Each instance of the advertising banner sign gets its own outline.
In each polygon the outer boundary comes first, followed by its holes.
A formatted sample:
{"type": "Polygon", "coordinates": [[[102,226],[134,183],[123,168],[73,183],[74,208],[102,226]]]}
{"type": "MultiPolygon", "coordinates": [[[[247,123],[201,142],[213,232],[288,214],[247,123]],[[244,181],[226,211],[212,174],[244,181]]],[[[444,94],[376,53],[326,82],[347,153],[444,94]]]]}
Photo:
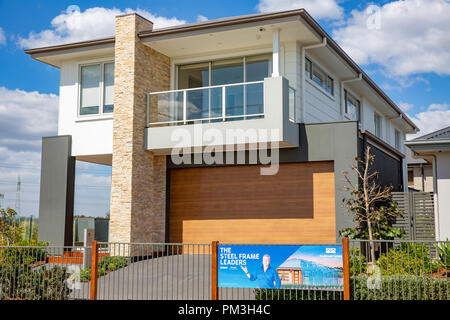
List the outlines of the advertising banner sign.
{"type": "Polygon", "coordinates": [[[275,289],[298,289],[321,290],[343,290],[343,262],[341,245],[218,245],[218,287],[275,289]]]}

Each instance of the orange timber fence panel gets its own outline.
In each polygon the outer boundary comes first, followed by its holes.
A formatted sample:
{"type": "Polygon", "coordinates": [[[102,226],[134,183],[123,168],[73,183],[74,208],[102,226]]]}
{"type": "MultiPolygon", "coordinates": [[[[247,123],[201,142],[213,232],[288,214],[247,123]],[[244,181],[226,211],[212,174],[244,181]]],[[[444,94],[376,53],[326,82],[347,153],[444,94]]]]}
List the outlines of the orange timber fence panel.
{"type": "Polygon", "coordinates": [[[90,290],[90,300],[97,300],[98,276],[98,246],[97,241],[94,240],[92,243],[91,264],[91,269],[90,290]]]}
{"type": "Polygon", "coordinates": [[[212,300],[217,300],[219,299],[218,294],[218,241],[214,241],[213,240],[211,250],[212,248],[212,256],[211,254],[212,260],[212,276],[211,280],[212,290],[211,294],[212,300]]]}
{"type": "Polygon", "coordinates": [[[344,300],[350,300],[350,274],[349,253],[349,239],[347,238],[343,238],[342,241],[343,264],[343,276],[344,296],[344,300]]]}

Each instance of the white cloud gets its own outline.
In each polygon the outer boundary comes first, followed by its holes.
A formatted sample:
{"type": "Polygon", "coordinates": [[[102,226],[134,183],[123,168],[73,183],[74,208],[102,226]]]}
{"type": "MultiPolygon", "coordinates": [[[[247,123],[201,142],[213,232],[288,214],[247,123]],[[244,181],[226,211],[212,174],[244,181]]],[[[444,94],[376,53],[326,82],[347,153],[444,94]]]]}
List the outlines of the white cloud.
{"type": "Polygon", "coordinates": [[[390,2],[375,10],[373,5],[366,10],[353,10],[350,18],[345,26],[334,30],[333,35],[346,52],[357,62],[361,64],[377,63],[385,67],[391,72],[397,75],[407,75],[420,73],[433,72],[440,74],[450,74],[450,25],[448,21],[450,14],[450,0],[399,0],[390,2]]]}
{"type": "Polygon", "coordinates": [[[404,112],[407,111],[411,110],[413,107],[413,105],[409,103],[404,102],[400,102],[399,104],[398,102],[398,105],[404,112]]]}
{"type": "MultiPolygon", "coordinates": [[[[38,215],[41,151],[41,137],[57,135],[58,96],[51,94],[44,94],[37,92],[29,92],[17,89],[13,90],[0,86],[0,193],[5,194],[5,198],[0,205],[5,206],[15,207],[17,177],[20,176],[22,182],[21,203],[21,215],[38,215]]],[[[75,213],[83,213],[96,216],[104,214],[109,208],[110,168],[77,161],[76,174],[75,213]]]]}
{"type": "Polygon", "coordinates": [[[0,28],[0,46],[3,45],[7,44],[6,43],[6,37],[4,32],[2,28],[0,28]]]}
{"type": "Polygon", "coordinates": [[[299,9],[303,8],[316,19],[338,19],[342,18],[343,14],[343,8],[338,5],[336,0],[268,0],[260,0],[257,6],[258,11],[263,12],[273,12],[286,10],[299,9]]]}
{"type": "Polygon", "coordinates": [[[22,189],[21,215],[37,214],[38,209],[41,148],[41,136],[56,135],[57,127],[58,96],[51,94],[44,94],[37,92],[28,92],[21,90],[12,90],[0,86],[0,193],[5,193],[5,199],[1,205],[14,207],[17,177],[20,176],[23,182],[22,189]]]}
{"type": "Polygon", "coordinates": [[[8,138],[23,138],[27,139],[33,136],[39,136],[47,135],[51,133],[56,133],[57,125],[57,118],[58,96],[51,94],[42,94],[38,92],[28,92],[16,89],[12,90],[0,86],[0,128],[2,128],[0,135],[0,139],[7,138],[3,135],[8,131],[8,138]]]}
{"type": "Polygon", "coordinates": [[[444,111],[448,110],[449,106],[450,105],[444,104],[431,104],[428,108],[427,110],[430,111],[444,111]]]}
{"type": "Polygon", "coordinates": [[[442,104],[431,104],[426,111],[418,113],[413,116],[410,116],[411,120],[422,130],[418,133],[413,135],[407,135],[408,140],[436,131],[449,126],[450,124],[450,111],[448,105],[442,104]]]}
{"type": "Polygon", "coordinates": [[[113,8],[94,7],[84,10],[86,11],[67,10],[51,20],[51,28],[38,32],[32,32],[25,38],[19,36],[18,41],[20,46],[26,48],[33,48],[88,40],[105,37],[113,36],[115,31],[115,17],[118,15],[136,12],[154,23],[154,28],[161,28],[186,23],[186,21],[177,19],[176,17],[169,18],[157,15],[141,9],[133,10],[128,8],[124,10],[113,8]]]}
{"type": "Polygon", "coordinates": [[[202,15],[197,15],[197,22],[201,22],[209,20],[208,19],[208,18],[202,15]]]}

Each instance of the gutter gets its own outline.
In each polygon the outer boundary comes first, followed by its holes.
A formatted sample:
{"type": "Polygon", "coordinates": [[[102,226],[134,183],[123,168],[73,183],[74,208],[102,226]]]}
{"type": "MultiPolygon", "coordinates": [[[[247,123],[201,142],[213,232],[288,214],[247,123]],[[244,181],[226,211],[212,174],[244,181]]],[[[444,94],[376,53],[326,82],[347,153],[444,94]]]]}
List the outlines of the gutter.
{"type": "Polygon", "coordinates": [[[92,40],[78,42],[67,44],[58,45],[38,48],[24,50],[25,53],[30,55],[35,54],[42,53],[46,53],[54,51],[71,49],[87,47],[95,45],[108,44],[115,44],[115,37],[107,37],[109,38],[104,38],[92,40]]]}
{"type": "Polygon", "coordinates": [[[305,96],[306,74],[305,68],[306,50],[311,49],[323,47],[327,47],[327,38],[323,37],[321,43],[311,45],[307,46],[303,46],[301,49],[301,64],[300,62],[301,70],[301,80],[302,84],[301,101],[302,99],[301,108],[301,118],[300,122],[305,124],[306,120],[306,110],[305,105],[306,101],[305,96]]]}
{"type": "Polygon", "coordinates": [[[403,143],[408,146],[411,145],[411,146],[418,145],[428,145],[445,144],[450,144],[450,140],[448,139],[444,139],[446,140],[439,140],[421,141],[417,141],[411,140],[413,141],[407,141],[403,143]]]}

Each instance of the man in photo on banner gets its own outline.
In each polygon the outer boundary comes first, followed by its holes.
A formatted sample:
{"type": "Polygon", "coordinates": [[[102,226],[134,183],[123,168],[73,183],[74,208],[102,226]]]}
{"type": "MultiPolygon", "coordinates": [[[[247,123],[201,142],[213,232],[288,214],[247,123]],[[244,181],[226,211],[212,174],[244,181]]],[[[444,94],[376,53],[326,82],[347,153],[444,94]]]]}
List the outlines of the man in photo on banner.
{"type": "Polygon", "coordinates": [[[277,271],[270,266],[270,257],[267,253],[263,257],[263,265],[259,268],[255,274],[250,274],[247,269],[247,267],[241,266],[242,269],[245,273],[250,281],[258,281],[258,288],[265,289],[279,289],[281,285],[281,282],[279,277],[277,271]]]}

